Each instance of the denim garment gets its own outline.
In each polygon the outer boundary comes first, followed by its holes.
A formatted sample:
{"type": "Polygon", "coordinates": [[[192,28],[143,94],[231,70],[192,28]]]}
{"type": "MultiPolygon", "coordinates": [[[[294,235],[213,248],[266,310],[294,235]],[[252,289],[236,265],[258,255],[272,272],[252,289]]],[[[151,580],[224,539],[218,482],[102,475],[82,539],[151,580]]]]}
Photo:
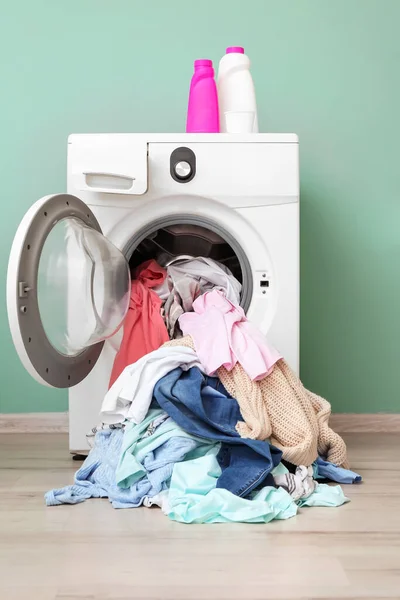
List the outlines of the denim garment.
{"type": "Polygon", "coordinates": [[[156,385],[154,391],[154,398],[162,409],[169,414],[178,425],[190,434],[214,441],[222,442],[221,449],[218,455],[218,461],[222,471],[216,487],[226,489],[239,497],[245,497],[262,483],[273,483],[272,479],[266,481],[271,470],[281,461],[282,452],[265,441],[241,438],[235,428],[237,422],[242,420],[238,402],[231,397],[217,378],[204,376],[196,366],[185,372],[180,368],[175,369],[161,379],[156,385]]]}
{"type": "Polygon", "coordinates": [[[313,463],[314,473],[314,479],[327,479],[338,483],[347,484],[361,483],[362,479],[361,475],[347,469],[345,469],[327,461],[320,457],[313,463]]]}

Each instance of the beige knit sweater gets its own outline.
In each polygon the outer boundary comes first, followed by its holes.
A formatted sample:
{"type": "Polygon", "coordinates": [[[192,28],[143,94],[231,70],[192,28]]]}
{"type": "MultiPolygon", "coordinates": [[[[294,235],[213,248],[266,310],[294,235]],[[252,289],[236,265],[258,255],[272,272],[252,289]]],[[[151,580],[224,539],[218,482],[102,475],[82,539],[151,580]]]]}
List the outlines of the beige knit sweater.
{"type": "MultiPolygon", "coordinates": [[[[269,439],[271,443],[282,450],[284,459],[295,465],[309,465],[320,455],[326,457],[331,462],[348,468],[346,446],[341,437],[330,429],[328,422],[331,411],[330,404],[324,399],[305,389],[301,382],[283,359],[276,363],[271,374],[259,382],[251,381],[241,365],[237,364],[231,372],[222,367],[218,370],[217,374],[226,389],[238,402],[244,422],[239,422],[236,428],[241,437],[264,440],[269,439]]],[[[194,342],[189,335],[163,344],[167,346],[186,346],[195,350],[194,342]]]]}

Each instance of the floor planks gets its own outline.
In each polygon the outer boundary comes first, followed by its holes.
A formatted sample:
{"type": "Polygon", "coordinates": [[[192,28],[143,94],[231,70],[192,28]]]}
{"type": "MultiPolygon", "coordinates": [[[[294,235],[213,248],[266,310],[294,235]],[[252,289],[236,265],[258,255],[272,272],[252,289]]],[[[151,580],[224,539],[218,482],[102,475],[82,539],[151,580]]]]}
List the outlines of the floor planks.
{"type": "Polygon", "coordinates": [[[92,500],[77,506],[44,507],[43,493],[48,489],[72,482],[74,472],[81,464],[72,461],[67,448],[67,437],[62,434],[5,434],[0,437],[0,598],[10,600],[116,600],[120,599],[167,600],[244,600],[285,599],[400,598],[400,436],[396,434],[346,434],[352,467],[363,475],[365,482],[359,486],[343,486],[352,502],[340,508],[303,508],[295,518],[265,525],[213,525],[187,526],[171,522],[156,509],[113,510],[107,500],[92,500]]]}

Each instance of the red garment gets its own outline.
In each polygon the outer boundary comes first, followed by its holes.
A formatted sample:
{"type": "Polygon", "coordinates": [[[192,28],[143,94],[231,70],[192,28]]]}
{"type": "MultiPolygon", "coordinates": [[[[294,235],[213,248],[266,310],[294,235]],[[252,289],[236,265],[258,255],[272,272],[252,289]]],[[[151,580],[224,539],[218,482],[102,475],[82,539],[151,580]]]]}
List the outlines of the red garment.
{"type": "Polygon", "coordinates": [[[168,333],[160,312],[162,301],[151,288],[161,285],[165,280],[168,273],[154,260],[149,260],[135,269],[135,278],[132,282],[129,310],[124,323],[124,332],[120,348],[115,358],[110,380],[110,387],[123,371],[125,367],[133,363],[146,354],[159,348],[164,342],[169,341],[168,333]]]}

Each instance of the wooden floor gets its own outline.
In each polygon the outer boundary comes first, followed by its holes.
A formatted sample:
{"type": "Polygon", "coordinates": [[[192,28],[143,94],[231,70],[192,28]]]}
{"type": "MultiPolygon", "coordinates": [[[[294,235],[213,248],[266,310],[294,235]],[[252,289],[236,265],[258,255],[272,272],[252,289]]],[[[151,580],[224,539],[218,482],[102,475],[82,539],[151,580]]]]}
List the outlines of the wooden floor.
{"type": "Polygon", "coordinates": [[[45,507],[42,494],[52,487],[60,487],[72,481],[74,472],[80,463],[73,462],[68,454],[65,435],[2,435],[0,441],[0,600],[149,599],[189,600],[194,599],[221,600],[285,598],[319,599],[364,598],[400,598],[400,436],[393,434],[346,434],[352,466],[363,475],[365,482],[358,486],[344,486],[351,503],[339,508],[304,508],[295,518],[264,525],[183,525],[169,521],[158,509],[114,510],[107,500],[91,500],[76,506],[45,507]]]}

